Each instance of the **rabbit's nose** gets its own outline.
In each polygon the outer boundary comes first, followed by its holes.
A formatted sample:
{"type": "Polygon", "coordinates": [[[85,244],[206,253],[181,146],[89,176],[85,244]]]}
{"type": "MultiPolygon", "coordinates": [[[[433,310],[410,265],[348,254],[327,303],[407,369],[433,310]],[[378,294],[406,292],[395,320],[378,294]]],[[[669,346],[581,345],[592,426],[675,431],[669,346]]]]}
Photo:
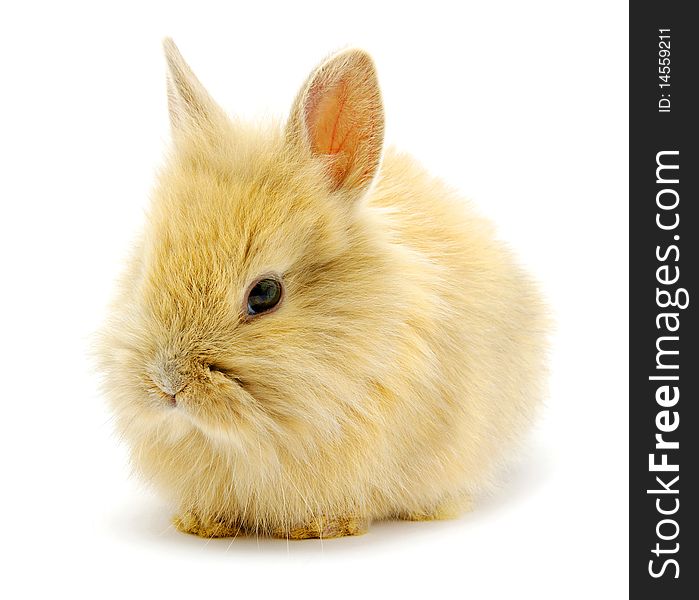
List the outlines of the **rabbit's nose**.
{"type": "Polygon", "coordinates": [[[176,395],[183,390],[187,381],[187,377],[182,371],[177,362],[172,360],[165,360],[163,361],[157,361],[150,370],[150,375],[153,381],[163,394],[167,396],[170,400],[172,404],[176,404],[176,395]]]}
{"type": "Polygon", "coordinates": [[[157,380],[156,383],[163,393],[168,395],[174,397],[184,388],[184,382],[175,376],[170,376],[162,377],[157,380]]]}

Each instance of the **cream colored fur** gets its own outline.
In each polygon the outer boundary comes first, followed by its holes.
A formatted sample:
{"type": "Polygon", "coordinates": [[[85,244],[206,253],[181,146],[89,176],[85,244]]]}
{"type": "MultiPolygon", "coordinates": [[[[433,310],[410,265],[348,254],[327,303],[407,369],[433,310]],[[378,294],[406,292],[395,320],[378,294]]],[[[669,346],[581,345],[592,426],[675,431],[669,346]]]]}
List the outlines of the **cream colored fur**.
{"type": "Polygon", "coordinates": [[[496,240],[491,224],[475,213],[469,204],[405,155],[389,150],[382,156],[383,114],[373,66],[367,54],[354,49],[329,58],[302,88],[286,127],[257,128],[230,120],[203,89],[170,41],[166,41],[173,149],[157,185],[147,223],[122,282],[98,351],[107,393],[137,470],[176,506],[178,528],[207,537],[252,532],[300,538],[362,533],[373,519],[455,516],[473,496],[489,485],[497,467],[529,423],[540,400],[546,323],[538,292],[504,246],[496,240]],[[245,292],[253,281],[268,272],[284,276],[285,296],[278,311],[247,320],[243,310],[245,292]]]}

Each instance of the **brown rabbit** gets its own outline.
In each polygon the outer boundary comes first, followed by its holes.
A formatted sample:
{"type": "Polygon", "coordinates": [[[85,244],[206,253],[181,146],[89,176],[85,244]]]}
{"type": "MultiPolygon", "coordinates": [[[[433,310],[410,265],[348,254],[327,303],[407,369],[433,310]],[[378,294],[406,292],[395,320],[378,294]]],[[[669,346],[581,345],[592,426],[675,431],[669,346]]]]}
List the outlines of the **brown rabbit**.
{"type": "Polygon", "coordinates": [[[256,127],[230,120],[208,95],[170,40],[165,40],[173,150],[160,176],[145,229],[120,286],[99,352],[108,395],[120,429],[131,446],[134,466],[179,510],[174,522],[181,530],[209,537],[251,532],[296,538],[362,534],[373,519],[431,519],[453,516],[492,481],[495,470],[530,421],[541,397],[546,320],[537,290],[493,232],[493,228],[464,201],[407,156],[383,148],[384,115],[374,65],[366,52],[348,49],[325,60],[302,87],[285,126],[256,127]]]}

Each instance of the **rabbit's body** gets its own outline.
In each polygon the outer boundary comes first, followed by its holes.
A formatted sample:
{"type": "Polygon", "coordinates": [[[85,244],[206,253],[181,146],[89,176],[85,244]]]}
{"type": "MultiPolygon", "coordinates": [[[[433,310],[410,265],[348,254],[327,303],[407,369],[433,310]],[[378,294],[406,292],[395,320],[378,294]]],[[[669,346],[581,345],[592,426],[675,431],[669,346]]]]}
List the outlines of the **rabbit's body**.
{"type": "Polygon", "coordinates": [[[207,536],[255,532],[294,537],[323,537],[360,533],[371,520],[387,518],[437,518],[457,514],[471,496],[489,485],[494,469],[522,432],[539,401],[545,321],[537,292],[494,236],[491,226],[465,203],[406,156],[387,151],[377,177],[380,152],[364,147],[380,136],[375,122],[377,102],[356,100],[345,90],[369,85],[373,69],[361,52],[330,60],[313,75],[298,101],[286,130],[246,128],[228,121],[199,86],[173,47],[169,49],[172,111],[177,150],[162,173],[146,231],[123,282],[101,353],[109,394],[138,469],[181,510],[175,522],[181,529],[207,536]],[[283,280],[284,294],[273,314],[247,315],[240,310],[252,285],[267,273],[283,280]],[[353,110],[345,163],[330,162],[303,148],[328,142],[331,156],[344,111],[353,110]],[[197,98],[196,109],[173,105],[173,86],[181,98],[197,98]],[[341,102],[328,98],[334,86],[345,91],[341,102]],[[322,123],[325,110],[331,112],[331,128],[322,123]]]}

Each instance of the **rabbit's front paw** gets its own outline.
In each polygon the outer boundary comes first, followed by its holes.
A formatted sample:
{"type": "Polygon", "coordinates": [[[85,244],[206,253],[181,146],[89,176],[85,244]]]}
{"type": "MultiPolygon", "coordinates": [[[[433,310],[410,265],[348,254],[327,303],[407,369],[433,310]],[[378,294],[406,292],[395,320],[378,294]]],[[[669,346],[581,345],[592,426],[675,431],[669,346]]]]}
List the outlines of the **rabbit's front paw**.
{"type": "Polygon", "coordinates": [[[195,511],[185,511],[173,517],[173,523],[178,530],[184,533],[196,535],[200,537],[207,538],[235,537],[242,533],[242,529],[239,524],[228,522],[224,520],[215,518],[203,519],[195,511]]]}
{"type": "Polygon", "coordinates": [[[314,518],[303,524],[287,528],[283,527],[276,528],[272,533],[276,537],[290,539],[308,539],[317,538],[324,539],[341,537],[362,535],[368,531],[369,520],[365,518],[352,515],[333,518],[329,518],[322,516],[314,518]]]}

